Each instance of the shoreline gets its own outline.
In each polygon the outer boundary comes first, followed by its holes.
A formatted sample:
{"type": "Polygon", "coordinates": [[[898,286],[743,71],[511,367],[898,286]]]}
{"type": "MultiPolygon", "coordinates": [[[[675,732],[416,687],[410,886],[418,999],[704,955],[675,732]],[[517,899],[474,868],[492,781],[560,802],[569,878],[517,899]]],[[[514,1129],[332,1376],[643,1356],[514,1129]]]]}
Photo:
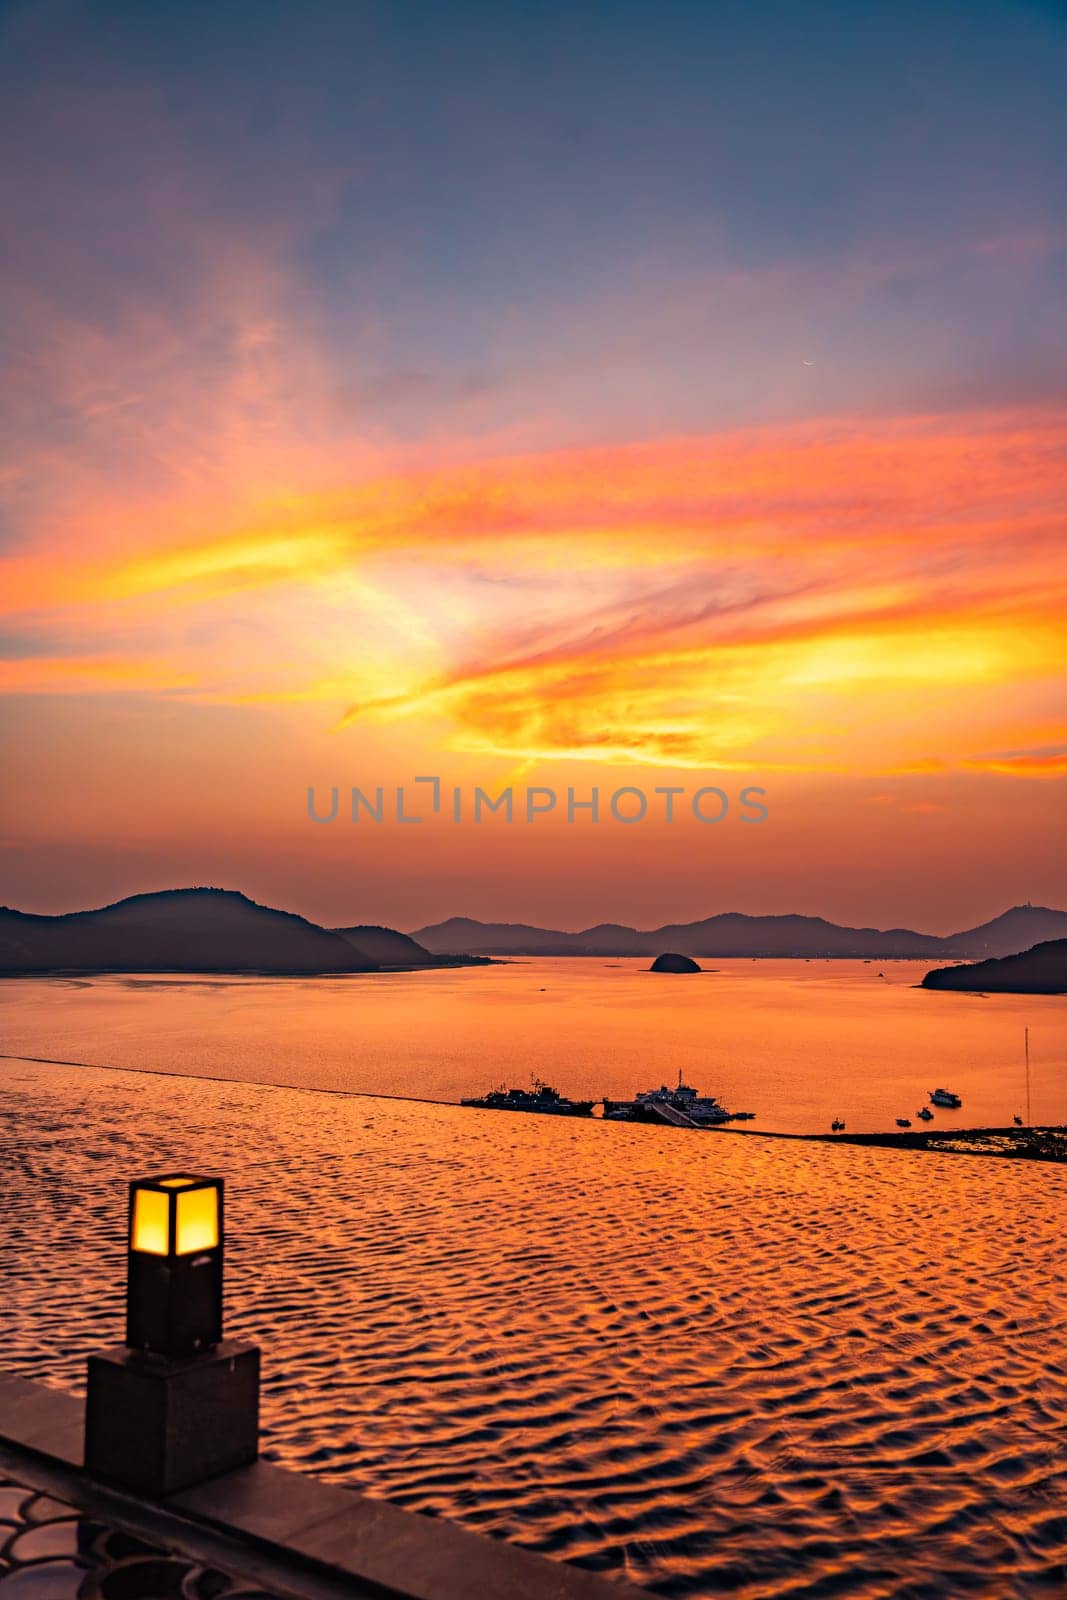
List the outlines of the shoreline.
{"type": "Polygon", "coordinates": [[[721,1124],[702,1131],[814,1142],[832,1145],[842,1144],[910,1151],[931,1151],[942,1154],[987,1156],[1015,1160],[1031,1160],[1067,1164],[1067,1125],[1023,1127],[990,1127],[932,1131],[809,1133],[733,1128],[721,1124]]]}
{"type": "Polygon", "coordinates": [[[161,967],[156,969],[142,967],[64,967],[0,969],[0,980],[13,979],[65,980],[109,977],[172,978],[183,981],[223,978],[300,979],[340,979],[403,975],[410,972],[442,971],[463,968],[482,968],[489,965],[508,964],[508,958],[470,955],[425,963],[399,964],[380,964],[373,967],[355,967],[347,969],[286,969],[223,967],[188,968],[161,967]]]}

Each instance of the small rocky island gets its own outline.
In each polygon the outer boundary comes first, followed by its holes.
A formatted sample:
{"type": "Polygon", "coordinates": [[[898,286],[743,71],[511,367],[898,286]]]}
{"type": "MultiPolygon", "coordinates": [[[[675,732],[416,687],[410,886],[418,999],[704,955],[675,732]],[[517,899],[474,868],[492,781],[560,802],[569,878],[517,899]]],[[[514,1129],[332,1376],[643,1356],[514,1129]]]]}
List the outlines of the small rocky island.
{"type": "Polygon", "coordinates": [[[990,959],[969,964],[934,969],[926,973],[921,986],[930,989],[982,993],[1051,994],[1067,994],[1067,938],[1041,943],[1026,951],[998,959],[990,959]]]}
{"type": "Polygon", "coordinates": [[[649,970],[653,972],[682,973],[698,973],[702,970],[696,961],[684,954],[667,952],[657,956],[649,970]]]}

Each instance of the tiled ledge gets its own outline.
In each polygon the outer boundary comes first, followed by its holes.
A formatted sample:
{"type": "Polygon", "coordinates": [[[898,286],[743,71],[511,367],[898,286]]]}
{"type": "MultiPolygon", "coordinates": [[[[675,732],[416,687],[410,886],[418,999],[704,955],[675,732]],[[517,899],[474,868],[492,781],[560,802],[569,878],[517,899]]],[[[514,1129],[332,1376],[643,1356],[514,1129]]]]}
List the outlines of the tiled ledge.
{"type": "Polygon", "coordinates": [[[381,1600],[638,1600],[643,1591],[470,1532],[444,1520],[419,1516],[382,1501],[260,1462],[159,1502],[144,1500],[90,1478],[82,1467],[84,1410],[82,1400],[22,1379],[0,1376],[0,1471],[101,1521],[175,1553],[249,1581],[265,1591],[299,1600],[353,1600],[365,1596],[381,1600]]]}

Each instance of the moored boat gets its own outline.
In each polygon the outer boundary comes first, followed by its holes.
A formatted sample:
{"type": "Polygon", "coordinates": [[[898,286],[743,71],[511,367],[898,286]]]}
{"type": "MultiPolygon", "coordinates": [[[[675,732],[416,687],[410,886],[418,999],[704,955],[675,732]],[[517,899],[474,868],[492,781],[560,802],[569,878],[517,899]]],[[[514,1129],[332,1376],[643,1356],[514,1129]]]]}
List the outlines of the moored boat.
{"type": "Polygon", "coordinates": [[[632,1101],[616,1101],[604,1098],[604,1119],[616,1121],[674,1120],[704,1126],[711,1126],[732,1120],[750,1120],[755,1113],[730,1113],[716,1097],[701,1095],[697,1089],[684,1083],[680,1071],[677,1086],[664,1085],[637,1094],[632,1101]]]}
{"type": "Polygon", "coordinates": [[[929,1093],[929,1098],[932,1103],[943,1107],[958,1108],[962,1107],[962,1099],[958,1094],[943,1088],[937,1088],[929,1093]]]}
{"type": "Polygon", "coordinates": [[[593,1101],[573,1101],[561,1095],[557,1089],[535,1079],[532,1091],[501,1086],[480,1097],[461,1098],[461,1105],[475,1108],[569,1116],[591,1116],[593,1101]]]}

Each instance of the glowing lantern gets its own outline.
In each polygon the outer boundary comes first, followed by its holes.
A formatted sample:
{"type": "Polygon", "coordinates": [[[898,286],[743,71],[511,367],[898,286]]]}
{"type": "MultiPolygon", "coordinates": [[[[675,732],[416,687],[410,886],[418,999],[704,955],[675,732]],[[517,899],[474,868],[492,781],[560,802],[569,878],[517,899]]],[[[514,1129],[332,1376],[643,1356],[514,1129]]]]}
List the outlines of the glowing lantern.
{"type": "Polygon", "coordinates": [[[174,1174],[132,1182],[129,1193],[127,1346],[176,1360],[214,1347],[222,1338],[223,1181],[216,1179],[174,1174]]]}

